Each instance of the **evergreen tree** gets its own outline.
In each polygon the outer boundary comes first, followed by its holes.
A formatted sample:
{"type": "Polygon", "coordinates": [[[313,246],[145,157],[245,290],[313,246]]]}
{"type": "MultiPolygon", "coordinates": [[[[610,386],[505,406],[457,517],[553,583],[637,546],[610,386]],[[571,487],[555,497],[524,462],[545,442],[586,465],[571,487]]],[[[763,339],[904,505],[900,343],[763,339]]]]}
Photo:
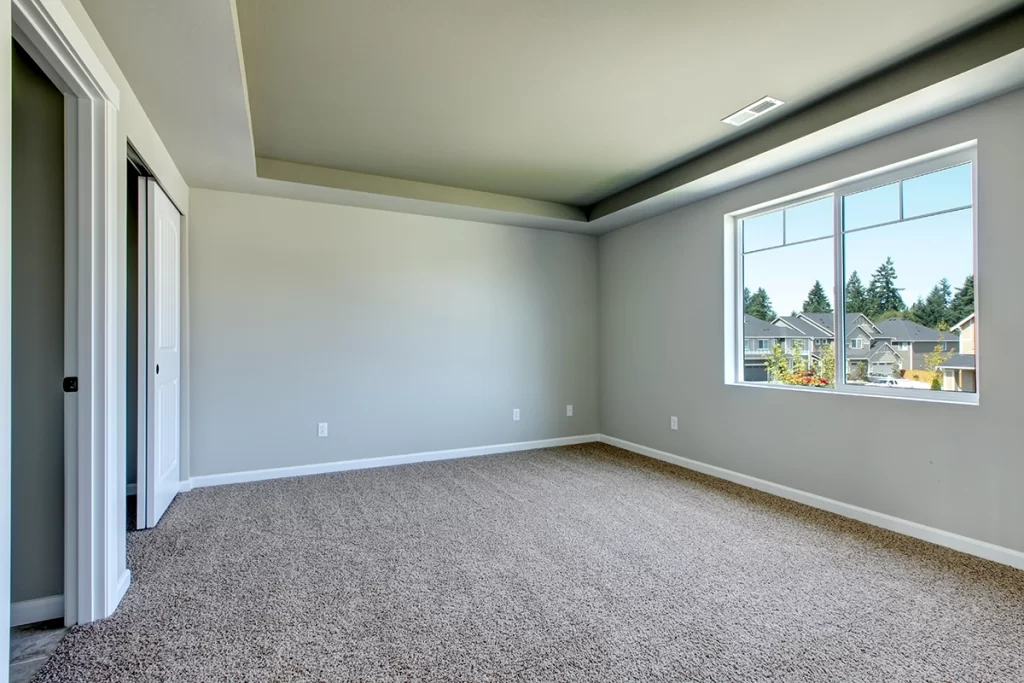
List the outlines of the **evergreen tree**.
{"type": "Polygon", "coordinates": [[[923,311],[924,311],[925,303],[923,298],[919,296],[915,303],[910,306],[907,312],[907,318],[920,324],[925,324],[921,321],[926,317],[923,311]]]}
{"type": "Polygon", "coordinates": [[[857,271],[853,271],[848,280],[845,290],[845,303],[847,313],[863,313],[871,317],[874,313],[870,307],[870,302],[867,292],[862,283],[857,271]]]}
{"type": "Polygon", "coordinates": [[[802,307],[803,313],[831,313],[833,309],[826,293],[820,281],[816,281],[802,307]]]}
{"type": "Polygon", "coordinates": [[[748,287],[744,287],[743,292],[743,303],[744,311],[746,312],[749,306],[751,297],[751,293],[748,287]]]}
{"type": "Polygon", "coordinates": [[[890,311],[897,312],[905,311],[906,307],[899,290],[896,285],[897,276],[892,258],[890,256],[874,273],[868,288],[868,295],[873,314],[877,316],[890,311]]]}
{"type": "Polygon", "coordinates": [[[920,299],[911,307],[911,319],[926,327],[937,329],[944,327],[948,328],[951,314],[949,308],[951,297],[951,288],[947,279],[943,278],[931,291],[924,300],[920,299]]]}
{"type": "Polygon", "coordinates": [[[745,314],[766,321],[771,321],[777,316],[772,307],[770,300],[764,288],[759,288],[756,292],[751,295],[745,306],[745,314]]]}
{"type": "Polygon", "coordinates": [[[958,288],[953,296],[949,306],[949,315],[948,319],[951,325],[955,325],[974,312],[975,308],[974,303],[974,279],[972,274],[966,278],[962,287],[958,288]]]}

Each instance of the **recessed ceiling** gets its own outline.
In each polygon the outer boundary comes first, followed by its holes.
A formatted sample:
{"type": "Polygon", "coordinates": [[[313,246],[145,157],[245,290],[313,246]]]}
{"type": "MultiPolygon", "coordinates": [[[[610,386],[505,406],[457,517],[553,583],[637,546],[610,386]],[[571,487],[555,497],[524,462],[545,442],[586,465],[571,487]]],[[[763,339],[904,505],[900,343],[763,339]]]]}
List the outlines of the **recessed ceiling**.
{"type": "Polygon", "coordinates": [[[304,164],[585,207],[662,169],[741,134],[720,119],[767,94],[785,100],[787,106],[743,128],[744,133],[894,63],[1015,4],[1016,0],[863,0],[855,2],[721,0],[699,3],[671,0],[559,2],[548,0],[434,0],[420,3],[350,0],[237,0],[256,156],[304,164]]]}
{"type": "Polygon", "coordinates": [[[94,24],[104,44],[95,47],[109,69],[121,69],[159,136],[159,142],[126,96],[123,129],[145,158],[146,148],[162,142],[190,186],[484,222],[598,234],[884,135],[1024,86],[1024,3],[1010,0],[868,0],[848,4],[777,0],[770,9],[744,0],[692,3],[651,0],[636,3],[443,0],[419,3],[330,0],[64,0],[90,41],[94,24]],[[767,94],[787,103],[737,130],[719,120],[767,94]],[[1018,8],[978,31],[964,32],[1013,5],[1018,8]],[[922,56],[921,51],[949,36],[956,39],[922,56]]]}

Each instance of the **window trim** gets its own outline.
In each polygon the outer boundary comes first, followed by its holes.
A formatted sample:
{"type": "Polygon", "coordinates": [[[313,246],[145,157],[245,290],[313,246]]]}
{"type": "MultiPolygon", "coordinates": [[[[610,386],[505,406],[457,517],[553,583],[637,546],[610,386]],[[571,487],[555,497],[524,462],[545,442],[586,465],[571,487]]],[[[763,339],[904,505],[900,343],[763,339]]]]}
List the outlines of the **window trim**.
{"type": "MultiPolygon", "coordinates": [[[[725,342],[726,348],[725,383],[737,386],[867,396],[969,405],[980,404],[980,346],[975,333],[975,392],[931,392],[919,389],[887,388],[846,384],[845,372],[837,372],[835,388],[812,388],[743,381],[743,253],[742,221],[832,196],[834,209],[833,225],[834,257],[833,321],[834,339],[846,339],[845,302],[844,232],[842,228],[842,201],[844,197],[896,182],[902,183],[913,178],[967,163],[971,164],[972,199],[971,208],[976,328],[980,324],[978,304],[979,288],[978,249],[978,174],[977,141],[973,140],[768,202],[725,215],[725,342]]],[[[903,219],[902,188],[899,194],[901,222],[921,219],[967,208],[961,207],[903,219]]],[[[846,344],[835,343],[837,368],[845,368],[848,356],[846,344]]],[[[893,223],[886,223],[857,229],[870,229],[893,223]]]]}

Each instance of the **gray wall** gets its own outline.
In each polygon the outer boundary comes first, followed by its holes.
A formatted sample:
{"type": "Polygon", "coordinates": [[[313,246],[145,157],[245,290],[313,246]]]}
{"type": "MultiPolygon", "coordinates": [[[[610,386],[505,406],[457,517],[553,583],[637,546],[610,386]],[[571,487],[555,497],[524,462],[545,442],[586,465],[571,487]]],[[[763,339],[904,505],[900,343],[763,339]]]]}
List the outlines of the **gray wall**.
{"type": "Polygon", "coordinates": [[[597,433],[597,240],[592,237],[206,190],[193,190],[190,200],[191,374],[191,476],[196,476],[597,433]],[[317,422],[329,422],[330,437],[317,439],[317,422]],[[512,422],[512,408],[521,409],[522,421],[512,422]],[[576,415],[567,419],[564,407],[571,402],[576,415]]]}
{"type": "Polygon", "coordinates": [[[63,194],[64,172],[64,97],[18,47],[13,58],[12,135],[12,323],[12,602],[63,594],[64,400],[62,391],[64,340],[64,223],[63,194]]]}
{"type": "Polygon", "coordinates": [[[1024,183],[1024,91],[1018,91],[958,113],[600,237],[601,423],[605,434],[884,513],[1024,551],[1024,461],[1019,428],[1022,403],[1018,342],[1024,335],[1024,320],[1019,299],[1021,258],[1024,253],[1021,194],[1024,183]],[[979,233],[980,407],[728,386],[724,382],[724,214],[941,148],[975,139],[979,141],[979,233]],[[679,416],[679,431],[669,430],[669,416],[679,416]],[[871,439],[872,447],[864,448],[858,433],[871,439]]]}

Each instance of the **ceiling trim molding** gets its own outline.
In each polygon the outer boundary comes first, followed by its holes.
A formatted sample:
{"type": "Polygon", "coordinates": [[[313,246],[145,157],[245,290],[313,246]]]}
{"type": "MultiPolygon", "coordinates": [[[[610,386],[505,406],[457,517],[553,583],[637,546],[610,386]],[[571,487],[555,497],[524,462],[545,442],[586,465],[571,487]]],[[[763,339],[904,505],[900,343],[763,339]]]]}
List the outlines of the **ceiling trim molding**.
{"type": "MultiPolygon", "coordinates": [[[[908,130],[992,99],[1024,88],[1024,48],[1006,56],[959,75],[802,137],[702,176],[664,193],[589,222],[592,234],[601,234],[654,217],[727,191],[902,131],[908,130]]],[[[925,140],[918,154],[925,154],[933,149],[934,141],[925,140]]]]}
{"type": "Polygon", "coordinates": [[[570,205],[395,178],[334,169],[261,157],[256,157],[256,173],[258,178],[327,188],[461,206],[566,221],[585,223],[587,218],[583,209],[570,205]]]}
{"type": "Polygon", "coordinates": [[[245,109],[249,147],[253,153],[252,160],[254,170],[255,168],[255,139],[253,131],[250,101],[248,90],[248,84],[243,53],[240,27],[236,0],[229,0],[233,34],[237,56],[245,109]]]}
{"type": "Polygon", "coordinates": [[[1011,54],[1024,48],[1024,7],[1014,11],[875,76],[869,78],[817,103],[710,151],[609,196],[586,209],[589,222],[599,220],[684,186],[842,122],[1011,54]]]}

